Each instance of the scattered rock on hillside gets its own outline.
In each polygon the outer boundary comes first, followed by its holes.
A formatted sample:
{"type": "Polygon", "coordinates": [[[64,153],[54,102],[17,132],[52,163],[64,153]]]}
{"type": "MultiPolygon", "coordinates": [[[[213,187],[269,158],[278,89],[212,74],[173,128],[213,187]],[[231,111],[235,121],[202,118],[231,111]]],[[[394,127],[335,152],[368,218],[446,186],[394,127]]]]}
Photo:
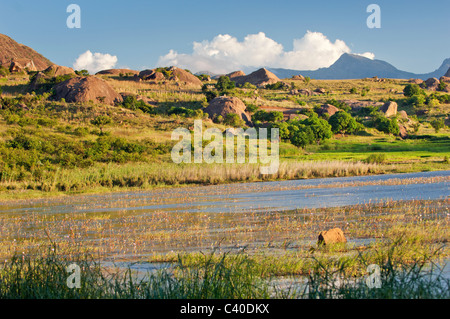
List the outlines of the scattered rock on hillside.
{"type": "Polygon", "coordinates": [[[350,106],[352,109],[353,110],[357,110],[364,107],[373,106],[382,106],[385,104],[382,102],[364,101],[357,100],[353,99],[349,100],[344,100],[343,102],[350,106]]]}
{"type": "Polygon", "coordinates": [[[298,93],[301,95],[310,96],[312,95],[312,91],[308,89],[302,89],[298,90],[298,93]]]}
{"type": "Polygon", "coordinates": [[[13,59],[11,62],[9,69],[10,72],[13,73],[23,72],[28,70],[29,71],[37,71],[37,69],[35,66],[33,61],[29,59],[13,59]]]}
{"type": "Polygon", "coordinates": [[[399,117],[403,119],[409,119],[409,118],[406,111],[402,110],[398,112],[399,117]]]}
{"type": "Polygon", "coordinates": [[[399,124],[399,136],[404,139],[408,137],[408,133],[405,125],[401,124],[399,124]]]}
{"type": "Polygon", "coordinates": [[[264,68],[262,68],[246,76],[237,76],[233,78],[233,81],[238,85],[242,85],[246,83],[247,82],[254,85],[258,87],[263,87],[268,84],[273,84],[279,82],[280,80],[276,75],[264,68]]]}
{"type": "Polygon", "coordinates": [[[300,75],[295,75],[290,78],[293,80],[300,80],[304,81],[305,79],[305,77],[299,74],[300,75]]]}
{"type": "Polygon", "coordinates": [[[175,80],[185,85],[193,85],[201,87],[203,84],[201,80],[191,73],[183,69],[172,66],[168,70],[173,72],[172,73],[175,78],[175,80]]]}
{"type": "Polygon", "coordinates": [[[50,66],[42,72],[49,77],[55,77],[64,75],[71,74],[75,75],[76,74],[74,70],[73,69],[69,67],[61,66],[55,64],[50,66]]]}
{"type": "Polygon", "coordinates": [[[439,86],[440,82],[437,78],[430,78],[425,81],[425,82],[427,89],[435,91],[439,86]]]}
{"type": "Polygon", "coordinates": [[[397,114],[397,110],[398,106],[396,102],[390,101],[388,102],[386,102],[380,109],[380,111],[384,113],[386,117],[389,117],[394,116],[397,114]]]}
{"type": "Polygon", "coordinates": [[[40,71],[45,69],[53,64],[53,63],[40,54],[35,51],[31,48],[17,42],[6,35],[0,34],[0,65],[6,68],[11,69],[15,72],[20,72],[25,70],[25,68],[31,71],[40,71]]]}
{"type": "Polygon", "coordinates": [[[323,88],[318,88],[314,90],[315,93],[324,94],[326,93],[326,90],[323,88]]]}
{"type": "Polygon", "coordinates": [[[227,76],[231,79],[238,77],[245,76],[247,75],[242,71],[236,71],[234,72],[233,72],[225,75],[227,76]]]}
{"type": "Polygon", "coordinates": [[[123,100],[122,96],[115,91],[107,82],[95,76],[90,76],[86,77],[76,77],[58,84],[54,86],[55,96],[57,100],[65,99],[66,102],[87,102],[92,101],[95,103],[99,103],[113,105],[116,103],[121,103],[123,100]]]}
{"type": "Polygon", "coordinates": [[[202,81],[197,77],[191,73],[183,69],[172,66],[172,67],[167,68],[167,72],[172,75],[167,77],[161,72],[157,69],[145,70],[140,72],[139,76],[142,80],[159,82],[162,81],[174,81],[179,83],[183,85],[193,85],[199,87],[203,85],[202,81]]]}
{"type": "Polygon", "coordinates": [[[41,84],[45,83],[47,79],[51,78],[42,72],[38,72],[38,73],[34,75],[31,79],[29,86],[29,90],[34,91],[38,90],[41,84]]]}
{"type": "Polygon", "coordinates": [[[149,70],[144,70],[139,73],[139,78],[140,78],[145,81],[153,81],[157,82],[166,80],[166,79],[163,73],[159,72],[154,69],[147,69],[149,70]]]}
{"type": "Polygon", "coordinates": [[[333,105],[329,104],[323,104],[317,111],[318,114],[321,115],[325,114],[326,112],[330,116],[334,115],[335,113],[340,111],[338,108],[333,105]]]}
{"type": "Polygon", "coordinates": [[[318,245],[327,245],[339,243],[346,243],[347,241],[345,237],[344,232],[339,228],[334,228],[329,230],[320,232],[318,238],[318,245]]]}
{"type": "Polygon", "coordinates": [[[140,72],[136,70],[124,69],[106,69],[108,70],[103,70],[96,73],[98,75],[105,75],[120,76],[121,74],[124,76],[128,75],[130,76],[139,75],[140,72]]]}
{"type": "Polygon", "coordinates": [[[440,81],[447,83],[450,83],[450,77],[448,76],[442,76],[440,79],[440,81]]]}
{"type": "Polygon", "coordinates": [[[422,84],[424,81],[420,79],[411,79],[407,82],[414,84],[422,84]]]}
{"type": "Polygon", "coordinates": [[[220,115],[225,118],[227,114],[232,113],[238,114],[247,124],[251,124],[251,116],[246,110],[246,106],[239,98],[233,97],[219,96],[221,97],[217,97],[210,101],[209,106],[205,108],[204,112],[209,114],[209,118],[212,119],[220,115]]]}

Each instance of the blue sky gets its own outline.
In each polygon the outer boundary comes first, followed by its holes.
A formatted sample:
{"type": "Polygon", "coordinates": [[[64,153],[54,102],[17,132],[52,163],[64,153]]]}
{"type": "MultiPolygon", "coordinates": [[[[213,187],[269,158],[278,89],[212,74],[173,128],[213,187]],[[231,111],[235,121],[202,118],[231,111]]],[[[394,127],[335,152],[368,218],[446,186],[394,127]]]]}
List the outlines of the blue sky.
{"type": "Polygon", "coordinates": [[[214,38],[220,34],[228,34],[238,42],[243,42],[246,36],[263,32],[265,43],[270,40],[283,47],[283,53],[293,50],[293,39],[302,39],[308,31],[320,33],[334,45],[337,39],[342,40],[352,53],[372,52],[376,59],[384,60],[403,70],[419,73],[429,72],[439,67],[444,59],[450,57],[450,26],[449,22],[450,0],[420,1],[380,1],[376,0],[368,1],[355,0],[351,1],[251,0],[237,0],[217,1],[212,0],[128,1],[41,0],[15,1],[1,1],[0,32],[9,36],[19,42],[31,47],[57,64],[71,66],[80,55],[88,50],[117,57],[116,67],[126,67],[134,69],[154,68],[171,49],[179,55],[186,55],[184,61],[192,61],[193,42],[209,41],[203,45],[209,48],[215,44],[214,38]],[[81,29],[69,29],[66,25],[66,8],[71,2],[81,6],[81,29]],[[366,25],[367,14],[366,7],[372,3],[378,4],[381,9],[381,29],[369,29],[366,25]]]}

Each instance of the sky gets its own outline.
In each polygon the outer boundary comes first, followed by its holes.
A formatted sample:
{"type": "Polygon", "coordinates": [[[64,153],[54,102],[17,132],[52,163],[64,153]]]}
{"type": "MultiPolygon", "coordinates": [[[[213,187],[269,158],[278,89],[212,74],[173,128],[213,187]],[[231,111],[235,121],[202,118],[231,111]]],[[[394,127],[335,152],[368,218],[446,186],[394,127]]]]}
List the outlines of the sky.
{"type": "Polygon", "coordinates": [[[258,0],[171,0],[167,1],[141,0],[116,1],[52,0],[38,0],[8,1],[0,0],[1,15],[0,22],[0,32],[32,48],[57,64],[73,67],[77,69],[86,68],[92,72],[108,68],[127,68],[139,70],[161,66],[175,65],[195,71],[229,72],[241,69],[263,67],[280,67],[301,70],[312,70],[321,67],[327,67],[336,61],[342,53],[352,53],[386,61],[403,70],[418,73],[426,73],[437,69],[445,58],[450,58],[450,0],[421,1],[415,0],[350,0],[346,1],[258,0]],[[378,4],[381,12],[381,28],[368,28],[366,21],[370,14],[366,10],[369,4],[378,4]],[[68,28],[66,22],[71,13],[66,10],[70,4],[77,4],[81,11],[81,28],[68,28]]]}

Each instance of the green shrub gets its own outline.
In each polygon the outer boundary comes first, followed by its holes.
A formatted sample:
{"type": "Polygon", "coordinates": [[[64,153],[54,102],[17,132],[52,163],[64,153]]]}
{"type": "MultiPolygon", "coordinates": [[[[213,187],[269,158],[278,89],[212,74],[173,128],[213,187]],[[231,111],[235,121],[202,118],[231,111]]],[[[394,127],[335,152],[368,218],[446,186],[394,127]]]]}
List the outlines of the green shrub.
{"type": "Polygon", "coordinates": [[[425,105],[426,101],[426,97],[424,95],[418,94],[414,94],[416,95],[412,95],[408,100],[408,104],[409,104],[415,107],[421,107],[425,105]]]}
{"type": "Polygon", "coordinates": [[[398,135],[399,133],[399,128],[398,123],[396,118],[390,119],[383,117],[378,117],[375,121],[375,126],[378,130],[388,134],[398,135]]]}
{"type": "Polygon", "coordinates": [[[228,113],[223,121],[225,125],[228,125],[234,127],[241,127],[245,125],[245,123],[243,119],[241,119],[239,115],[235,113],[228,113]]]}
{"type": "Polygon", "coordinates": [[[375,164],[380,164],[385,162],[386,158],[386,157],[384,153],[380,153],[382,154],[372,154],[367,157],[365,161],[366,163],[375,164]]]}
{"type": "Polygon", "coordinates": [[[227,76],[220,76],[215,87],[218,91],[222,93],[227,92],[235,88],[235,82],[230,80],[231,79],[227,76]]]}
{"type": "Polygon", "coordinates": [[[329,121],[328,121],[332,128],[332,132],[334,133],[338,133],[345,134],[343,133],[351,134],[360,130],[361,126],[351,115],[344,111],[339,111],[330,117],[329,121]]]}
{"type": "Polygon", "coordinates": [[[431,127],[432,126],[436,133],[438,133],[440,129],[444,128],[445,127],[445,123],[443,119],[436,119],[430,122],[431,127]]]}
{"type": "Polygon", "coordinates": [[[419,85],[415,84],[409,84],[405,86],[403,92],[405,97],[411,97],[415,95],[423,95],[425,94],[423,90],[421,89],[419,85]]]}

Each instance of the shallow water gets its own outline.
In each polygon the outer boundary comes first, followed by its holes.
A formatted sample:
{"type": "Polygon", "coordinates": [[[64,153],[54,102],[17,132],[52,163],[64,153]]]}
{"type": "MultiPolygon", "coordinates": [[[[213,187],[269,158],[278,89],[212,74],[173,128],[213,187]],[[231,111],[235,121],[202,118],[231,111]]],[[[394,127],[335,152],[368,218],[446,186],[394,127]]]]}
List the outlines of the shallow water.
{"type": "Polygon", "coordinates": [[[450,197],[450,170],[419,173],[377,175],[357,177],[331,178],[269,182],[247,183],[194,187],[189,187],[137,192],[128,192],[98,195],[74,196],[49,200],[34,200],[6,205],[0,208],[0,213],[41,213],[54,214],[76,212],[102,212],[127,211],[141,213],[148,213],[153,211],[217,213],[259,211],[275,211],[291,210],[301,208],[317,208],[336,207],[378,202],[390,200],[415,200],[444,199],[450,197]],[[434,183],[433,178],[442,178],[434,183]]]}

